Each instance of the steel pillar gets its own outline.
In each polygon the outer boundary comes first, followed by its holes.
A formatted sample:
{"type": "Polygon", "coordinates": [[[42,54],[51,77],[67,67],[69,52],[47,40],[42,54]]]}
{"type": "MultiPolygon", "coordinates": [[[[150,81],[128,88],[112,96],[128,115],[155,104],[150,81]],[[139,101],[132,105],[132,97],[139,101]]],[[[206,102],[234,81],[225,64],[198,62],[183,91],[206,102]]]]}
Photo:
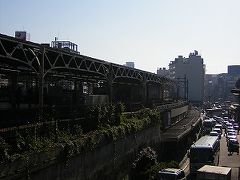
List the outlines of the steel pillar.
{"type": "MultiPolygon", "coordinates": [[[[37,61],[40,63],[39,66],[39,88],[38,86],[39,92],[39,121],[42,122],[43,120],[43,111],[44,99],[43,101],[44,92],[43,88],[44,84],[44,61],[45,49],[43,46],[41,49],[42,54],[41,61],[37,61]]],[[[38,58],[37,55],[36,58],[38,58]]]]}
{"type": "Polygon", "coordinates": [[[147,101],[148,97],[146,96],[148,96],[147,89],[147,84],[146,77],[144,76],[142,84],[143,87],[142,92],[143,95],[142,99],[143,101],[142,102],[145,107],[147,105],[147,101]]]}
{"type": "Polygon", "coordinates": [[[112,65],[110,65],[108,70],[109,72],[107,81],[108,85],[108,89],[109,103],[112,104],[113,100],[113,70],[112,65]]]}

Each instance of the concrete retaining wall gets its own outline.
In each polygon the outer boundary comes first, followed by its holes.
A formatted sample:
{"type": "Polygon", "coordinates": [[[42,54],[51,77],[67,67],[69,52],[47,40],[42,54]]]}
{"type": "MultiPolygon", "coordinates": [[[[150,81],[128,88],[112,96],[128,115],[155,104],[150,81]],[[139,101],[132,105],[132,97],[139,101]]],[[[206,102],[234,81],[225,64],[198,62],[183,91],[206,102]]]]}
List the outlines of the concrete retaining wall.
{"type": "MultiPolygon", "coordinates": [[[[160,124],[154,124],[136,133],[127,136],[116,141],[107,142],[107,140],[99,147],[85,153],[75,155],[69,158],[63,159],[58,157],[62,157],[62,152],[61,147],[53,149],[51,151],[37,154],[34,154],[32,158],[26,160],[26,162],[10,162],[6,164],[0,164],[1,172],[0,178],[5,179],[26,179],[28,178],[36,180],[55,180],[53,179],[64,180],[66,179],[71,180],[105,179],[112,180],[110,179],[116,180],[120,179],[129,172],[131,166],[140,150],[150,145],[154,150],[158,152],[161,158],[162,147],[161,144],[161,133],[160,124]]],[[[186,108],[179,108],[178,114],[185,113],[186,108]]]]}
{"type": "Polygon", "coordinates": [[[58,149],[52,150],[53,152],[35,154],[34,157],[31,157],[31,162],[27,162],[28,161],[26,158],[26,162],[13,162],[7,164],[7,166],[2,164],[1,169],[1,177],[4,179],[26,179],[28,178],[36,180],[52,180],[56,179],[61,180],[66,179],[73,180],[82,179],[80,180],[95,179],[120,179],[127,173],[131,166],[138,152],[143,148],[149,146],[153,147],[161,143],[160,125],[156,125],[147,128],[135,134],[132,134],[124,138],[111,142],[86,153],[76,155],[68,159],[64,160],[64,162],[62,158],[55,158],[57,157],[61,157],[61,150],[58,149]],[[54,157],[49,155],[50,154],[54,154],[54,157]],[[4,178],[4,174],[8,176],[4,178]]]}

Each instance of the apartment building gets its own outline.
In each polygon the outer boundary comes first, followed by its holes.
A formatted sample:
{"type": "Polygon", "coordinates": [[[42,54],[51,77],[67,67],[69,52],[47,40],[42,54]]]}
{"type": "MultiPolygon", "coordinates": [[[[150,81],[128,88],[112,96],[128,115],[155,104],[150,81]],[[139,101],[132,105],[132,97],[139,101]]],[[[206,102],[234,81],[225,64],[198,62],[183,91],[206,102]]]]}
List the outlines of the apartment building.
{"type": "MultiPolygon", "coordinates": [[[[183,98],[186,97],[186,93],[187,93],[187,97],[189,101],[195,103],[200,104],[203,102],[204,94],[204,84],[205,66],[203,62],[203,58],[198,54],[198,51],[194,51],[193,53],[190,53],[188,58],[186,58],[182,56],[178,56],[175,60],[170,62],[169,66],[170,78],[175,79],[177,82],[184,82],[184,88],[179,88],[177,94],[178,92],[179,97],[183,98]],[[186,85],[187,82],[187,87],[186,85]]],[[[180,85],[181,87],[181,83],[179,83],[180,85]]]]}

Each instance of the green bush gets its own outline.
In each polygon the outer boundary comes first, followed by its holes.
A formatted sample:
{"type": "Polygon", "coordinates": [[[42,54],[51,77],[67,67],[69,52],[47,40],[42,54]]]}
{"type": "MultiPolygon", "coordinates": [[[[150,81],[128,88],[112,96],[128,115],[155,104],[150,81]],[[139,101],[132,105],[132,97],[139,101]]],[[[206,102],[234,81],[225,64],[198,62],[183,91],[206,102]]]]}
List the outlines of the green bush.
{"type": "Polygon", "coordinates": [[[2,139],[0,148],[3,159],[9,155],[14,156],[17,154],[22,154],[28,151],[35,151],[37,152],[46,150],[49,148],[53,147],[58,143],[62,144],[63,146],[67,145],[71,145],[74,150],[68,155],[72,155],[72,152],[78,152],[91,150],[95,148],[100,144],[102,140],[106,140],[115,141],[120,138],[124,138],[130,134],[135,133],[144,129],[160,121],[160,112],[156,109],[143,109],[139,111],[132,116],[128,116],[128,119],[123,113],[125,108],[123,103],[118,103],[117,105],[97,106],[88,107],[86,110],[85,115],[86,118],[83,124],[80,125],[76,124],[72,126],[72,129],[68,130],[60,130],[53,125],[49,125],[49,128],[45,129],[48,133],[42,133],[40,131],[44,128],[42,127],[37,129],[36,132],[40,132],[38,135],[31,129],[26,129],[16,133],[16,144],[11,147],[2,139]]]}
{"type": "Polygon", "coordinates": [[[145,148],[139,153],[137,158],[133,164],[132,173],[132,177],[133,179],[144,180],[149,179],[149,175],[148,170],[149,169],[153,166],[156,165],[157,161],[157,156],[156,152],[149,147],[148,147],[146,148],[145,148]]]}

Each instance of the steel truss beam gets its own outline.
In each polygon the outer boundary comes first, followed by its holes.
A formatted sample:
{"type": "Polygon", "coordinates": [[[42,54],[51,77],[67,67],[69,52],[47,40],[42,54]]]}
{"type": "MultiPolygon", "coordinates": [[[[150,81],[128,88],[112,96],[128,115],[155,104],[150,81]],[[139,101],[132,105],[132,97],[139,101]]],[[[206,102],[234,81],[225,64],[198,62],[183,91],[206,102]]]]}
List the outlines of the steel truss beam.
{"type": "Polygon", "coordinates": [[[140,82],[154,82],[159,84],[172,83],[169,79],[157,76],[156,74],[112,63],[85,56],[64,51],[64,50],[47,47],[42,46],[44,45],[28,42],[22,41],[12,37],[0,34],[0,66],[4,64],[5,67],[13,67],[17,69],[25,69],[36,73],[39,75],[43,72],[43,79],[46,75],[55,74],[62,74],[67,73],[77,77],[82,75],[87,76],[96,77],[96,79],[101,79],[114,82],[116,80],[120,78],[132,79],[137,80],[140,82]]]}

